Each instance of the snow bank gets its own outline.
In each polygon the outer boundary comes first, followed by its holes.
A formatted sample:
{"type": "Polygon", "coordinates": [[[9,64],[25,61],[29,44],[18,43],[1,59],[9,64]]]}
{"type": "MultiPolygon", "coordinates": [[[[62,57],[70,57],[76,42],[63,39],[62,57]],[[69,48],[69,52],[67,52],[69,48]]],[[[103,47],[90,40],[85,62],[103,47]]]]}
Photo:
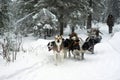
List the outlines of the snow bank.
{"type": "Polygon", "coordinates": [[[119,35],[120,37],[120,32],[116,32],[113,37],[109,40],[110,45],[118,52],[120,53],[120,39],[119,35]]]}

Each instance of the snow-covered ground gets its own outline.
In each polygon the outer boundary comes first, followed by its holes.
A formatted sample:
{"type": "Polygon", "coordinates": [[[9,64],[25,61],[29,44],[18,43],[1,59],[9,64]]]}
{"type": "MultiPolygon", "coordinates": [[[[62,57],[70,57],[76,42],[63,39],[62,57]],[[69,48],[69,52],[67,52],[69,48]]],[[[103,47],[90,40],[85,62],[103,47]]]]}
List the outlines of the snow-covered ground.
{"type": "MultiPolygon", "coordinates": [[[[102,36],[103,38],[100,44],[95,45],[95,54],[90,54],[86,53],[85,56],[85,60],[81,61],[75,60],[72,58],[68,58],[64,60],[64,62],[59,64],[58,66],[54,65],[53,55],[52,50],[50,53],[48,50],[46,45],[50,40],[38,39],[36,40],[35,38],[31,37],[24,38],[23,47],[25,51],[26,52],[19,52],[17,56],[17,60],[15,62],[7,63],[3,60],[1,56],[0,57],[0,80],[120,80],[120,56],[120,25],[115,25],[113,30],[114,34],[108,34],[107,27],[107,25],[103,23],[99,23],[93,26],[95,27],[99,27],[101,32],[104,34],[102,36]]],[[[80,38],[81,36],[84,40],[87,36],[85,30],[81,30],[77,29],[76,31],[78,34],[80,38]]],[[[65,28],[65,33],[64,37],[69,34],[69,28],[67,28],[66,30],[65,28]]]]}

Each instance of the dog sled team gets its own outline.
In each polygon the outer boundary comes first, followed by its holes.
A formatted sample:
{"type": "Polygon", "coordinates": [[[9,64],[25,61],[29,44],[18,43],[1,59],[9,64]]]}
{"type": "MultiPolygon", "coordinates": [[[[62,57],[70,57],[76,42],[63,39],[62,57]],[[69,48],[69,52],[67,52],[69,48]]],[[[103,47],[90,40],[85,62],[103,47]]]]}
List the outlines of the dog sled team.
{"type": "Polygon", "coordinates": [[[53,50],[54,58],[55,62],[55,66],[56,64],[57,66],[58,62],[63,62],[64,58],[69,57],[73,57],[70,55],[73,55],[74,59],[83,60],[84,60],[84,53],[87,51],[91,52],[93,55],[94,51],[94,45],[100,42],[102,38],[101,35],[98,34],[102,32],[98,31],[100,30],[96,28],[92,28],[92,29],[89,30],[91,31],[88,31],[89,34],[85,41],[83,41],[83,39],[79,37],[78,36],[75,32],[73,32],[68,36],[70,37],[65,39],[60,35],[56,35],[54,39],[54,41],[49,42],[47,45],[49,51],[53,50]]]}

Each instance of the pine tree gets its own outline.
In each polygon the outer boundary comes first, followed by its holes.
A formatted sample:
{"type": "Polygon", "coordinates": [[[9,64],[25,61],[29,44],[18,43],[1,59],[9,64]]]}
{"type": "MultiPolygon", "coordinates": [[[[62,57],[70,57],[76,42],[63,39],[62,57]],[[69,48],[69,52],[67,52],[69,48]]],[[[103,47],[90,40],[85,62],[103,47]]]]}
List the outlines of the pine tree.
{"type": "Polygon", "coordinates": [[[4,33],[5,28],[6,28],[8,23],[9,23],[8,10],[8,2],[9,4],[10,0],[1,0],[0,3],[0,35],[4,33]]]}
{"type": "Polygon", "coordinates": [[[83,11],[84,13],[88,11],[88,5],[87,1],[79,0],[44,0],[44,2],[47,8],[50,8],[51,10],[57,17],[60,25],[59,24],[60,30],[60,35],[64,34],[63,33],[63,28],[66,27],[67,23],[67,21],[70,17],[70,14],[74,12],[75,11],[79,10],[82,14],[83,11]]]}
{"type": "Polygon", "coordinates": [[[103,0],[90,0],[88,1],[89,3],[90,11],[88,15],[87,24],[87,29],[90,29],[92,26],[92,20],[94,19],[98,21],[100,21],[101,18],[100,17],[102,16],[104,8],[105,10],[104,2],[101,1],[103,0]]]}

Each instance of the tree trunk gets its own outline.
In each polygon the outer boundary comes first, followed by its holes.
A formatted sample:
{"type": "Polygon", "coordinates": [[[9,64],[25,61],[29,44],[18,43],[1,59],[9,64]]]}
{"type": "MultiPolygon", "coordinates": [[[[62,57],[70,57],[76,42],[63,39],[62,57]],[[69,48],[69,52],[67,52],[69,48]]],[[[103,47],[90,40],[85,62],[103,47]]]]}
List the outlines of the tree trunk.
{"type": "Polygon", "coordinates": [[[73,33],[75,29],[73,25],[71,30],[73,33]]]}
{"type": "Polygon", "coordinates": [[[73,25],[71,27],[71,32],[74,32],[75,30],[75,23],[73,21],[73,25]]]}
{"type": "MultiPolygon", "coordinates": [[[[90,29],[92,26],[92,13],[90,12],[88,16],[87,23],[87,29],[90,29]]],[[[92,8],[92,0],[90,0],[89,3],[89,7],[92,8]]]]}
{"type": "Polygon", "coordinates": [[[62,13],[59,19],[60,25],[60,35],[63,35],[63,31],[64,25],[63,20],[64,22],[63,15],[62,13]]]}
{"type": "Polygon", "coordinates": [[[92,25],[92,14],[90,13],[87,20],[87,29],[90,29],[92,25]]]}

